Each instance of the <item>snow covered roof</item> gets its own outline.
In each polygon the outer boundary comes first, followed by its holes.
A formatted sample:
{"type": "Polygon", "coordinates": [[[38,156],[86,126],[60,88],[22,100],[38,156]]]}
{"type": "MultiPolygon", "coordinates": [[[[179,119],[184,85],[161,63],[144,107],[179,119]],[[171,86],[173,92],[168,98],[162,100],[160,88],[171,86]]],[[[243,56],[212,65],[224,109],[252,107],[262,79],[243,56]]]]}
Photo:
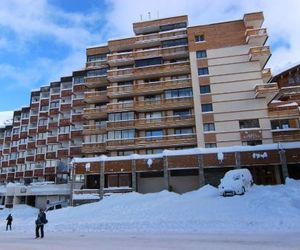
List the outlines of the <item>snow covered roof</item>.
{"type": "Polygon", "coordinates": [[[217,154],[233,152],[240,152],[270,150],[287,149],[296,148],[300,148],[300,142],[291,142],[287,143],[279,143],[267,144],[252,146],[232,146],[228,147],[208,148],[196,148],[180,150],[165,150],[159,154],[152,154],[146,155],[134,154],[127,156],[114,156],[110,157],[103,155],[99,157],[79,158],[73,158],[72,163],[81,163],[92,162],[111,161],[126,160],[141,159],[149,159],[162,158],[165,156],[176,156],[185,155],[208,154],[215,153],[217,154]]]}
{"type": "Polygon", "coordinates": [[[13,115],[13,111],[1,111],[0,114],[0,127],[5,127],[5,125],[11,125],[12,123],[13,115]]]}

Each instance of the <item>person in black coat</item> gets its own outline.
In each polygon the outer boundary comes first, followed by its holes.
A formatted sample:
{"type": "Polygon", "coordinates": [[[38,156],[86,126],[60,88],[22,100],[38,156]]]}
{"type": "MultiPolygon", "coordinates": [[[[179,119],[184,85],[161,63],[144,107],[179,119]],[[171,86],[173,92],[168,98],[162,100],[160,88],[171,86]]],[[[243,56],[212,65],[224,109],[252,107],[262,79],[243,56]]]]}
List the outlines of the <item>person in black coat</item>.
{"type": "Polygon", "coordinates": [[[44,223],[45,225],[48,221],[47,222],[45,211],[44,213],[43,209],[40,209],[38,216],[35,222],[36,224],[36,238],[39,238],[40,237],[39,230],[41,234],[41,238],[45,237],[44,236],[44,223]]]}
{"type": "Polygon", "coordinates": [[[8,231],[8,227],[9,227],[11,231],[11,226],[13,219],[12,215],[10,214],[9,214],[6,220],[7,220],[6,229],[6,231],[8,231]]]}

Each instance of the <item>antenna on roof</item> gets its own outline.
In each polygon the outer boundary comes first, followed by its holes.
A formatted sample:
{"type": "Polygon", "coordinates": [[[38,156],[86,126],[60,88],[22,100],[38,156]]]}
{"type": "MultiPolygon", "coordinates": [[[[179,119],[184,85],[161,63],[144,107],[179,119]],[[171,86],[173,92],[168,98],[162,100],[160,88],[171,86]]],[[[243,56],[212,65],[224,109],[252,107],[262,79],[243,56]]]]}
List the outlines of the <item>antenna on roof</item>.
{"type": "Polygon", "coordinates": [[[148,12],[148,17],[150,21],[151,19],[151,12],[148,12]]]}

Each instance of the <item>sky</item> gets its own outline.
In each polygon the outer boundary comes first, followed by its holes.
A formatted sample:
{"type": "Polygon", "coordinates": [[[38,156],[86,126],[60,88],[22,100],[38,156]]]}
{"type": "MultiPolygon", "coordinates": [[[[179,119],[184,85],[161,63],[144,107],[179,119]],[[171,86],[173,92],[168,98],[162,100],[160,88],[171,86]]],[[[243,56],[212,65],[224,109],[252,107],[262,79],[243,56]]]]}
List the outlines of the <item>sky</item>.
{"type": "Polygon", "coordinates": [[[86,59],[85,52],[86,47],[106,43],[108,39],[133,36],[132,23],[137,21],[168,17],[185,14],[189,15],[189,25],[195,25],[239,19],[247,12],[263,11],[265,18],[264,26],[268,29],[269,39],[266,43],[272,47],[272,56],[267,66],[272,68],[273,73],[277,73],[286,68],[299,62],[300,48],[299,15],[300,1],[296,0],[221,0],[97,0],[0,0],[0,111],[14,110],[29,104],[30,91],[43,85],[47,85],[52,81],[59,80],[61,76],[71,75],[73,71],[83,68],[86,59]]]}

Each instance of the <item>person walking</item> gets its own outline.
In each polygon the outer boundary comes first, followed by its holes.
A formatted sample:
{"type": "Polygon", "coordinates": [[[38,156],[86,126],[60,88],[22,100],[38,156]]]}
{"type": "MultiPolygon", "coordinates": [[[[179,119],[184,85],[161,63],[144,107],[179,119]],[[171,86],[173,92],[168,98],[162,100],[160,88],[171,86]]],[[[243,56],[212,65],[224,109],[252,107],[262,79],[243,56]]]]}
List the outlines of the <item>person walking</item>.
{"type": "Polygon", "coordinates": [[[46,215],[43,209],[40,209],[38,216],[35,222],[36,224],[36,238],[39,238],[41,236],[42,239],[44,236],[44,224],[46,224],[48,222],[46,218],[46,215]]]}
{"type": "Polygon", "coordinates": [[[11,214],[10,213],[6,219],[7,223],[6,226],[6,230],[7,232],[9,227],[11,231],[11,227],[13,219],[13,218],[11,214]]]}

